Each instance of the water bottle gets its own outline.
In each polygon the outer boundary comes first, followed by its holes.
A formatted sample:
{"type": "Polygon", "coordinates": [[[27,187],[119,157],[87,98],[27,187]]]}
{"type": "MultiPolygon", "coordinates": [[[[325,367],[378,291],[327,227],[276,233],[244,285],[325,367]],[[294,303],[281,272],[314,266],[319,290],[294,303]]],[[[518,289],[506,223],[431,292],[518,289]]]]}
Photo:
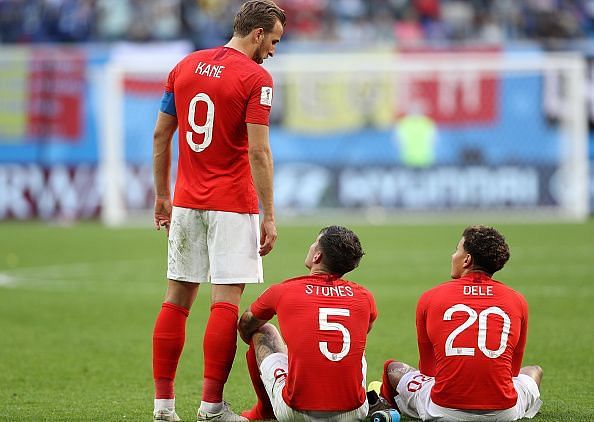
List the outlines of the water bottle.
{"type": "Polygon", "coordinates": [[[379,411],[373,413],[370,418],[370,422],[400,422],[400,415],[398,411],[394,409],[387,409],[379,411]]]}

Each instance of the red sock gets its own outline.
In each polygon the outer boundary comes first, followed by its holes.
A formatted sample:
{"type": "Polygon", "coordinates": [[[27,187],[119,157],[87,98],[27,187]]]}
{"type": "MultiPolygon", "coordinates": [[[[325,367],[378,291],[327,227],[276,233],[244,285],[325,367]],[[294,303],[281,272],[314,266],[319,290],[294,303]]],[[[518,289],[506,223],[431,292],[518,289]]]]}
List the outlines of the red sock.
{"type": "Polygon", "coordinates": [[[153,372],[155,387],[155,399],[170,399],[174,398],[174,381],[178,362],[184,346],[186,321],[189,314],[188,310],[182,307],[170,303],[164,302],[155,324],[153,339],[153,372]]]}
{"type": "Polygon", "coordinates": [[[388,359],[384,364],[384,367],[382,377],[382,382],[381,389],[380,393],[383,398],[387,400],[392,407],[396,408],[396,404],[394,398],[397,393],[392,387],[387,373],[388,366],[393,362],[396,361],[392,359],[388,359]]]}
{"type": "Polygon", "coordinates": [[[237,346],[237,332],[238,306],[224,302],[217,302],[212,305],[209,319],[205,331],[203,344],[204,358],[204,379],[203,386],[202,401],[213,403],[218,403],[222,402],[223,392],[223,388],[231,370],[237,346]]]}
{"type": "Polygon", "coordinates": [[[250,420],[256,420],[273,419],[275,418],[272,406],[269,398],[261,378],[255,354],[255,349],[251,340],[249,347],[246,353],[246,357],[248,369],[252,383],[258,399],[257,403],[249,410],[242,412],[241,416],[245,417],[250,420]]]}

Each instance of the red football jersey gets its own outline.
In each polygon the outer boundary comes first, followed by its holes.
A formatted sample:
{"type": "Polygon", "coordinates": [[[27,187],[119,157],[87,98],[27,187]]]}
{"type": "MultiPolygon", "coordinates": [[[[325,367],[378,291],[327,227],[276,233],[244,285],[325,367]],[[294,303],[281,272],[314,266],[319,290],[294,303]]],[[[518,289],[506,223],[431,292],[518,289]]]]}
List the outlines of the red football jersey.
{"type": "Polygon", "coordinates": [[[243,213],[258,213],[258,198],[252,180],[248,154],[247,123],[268,125],[272,98],[273,85],[272,78],[266,70],[242,53],[232,48],[220,47],[213,49],[198,51],[187,56],[171,71],[165,86],[165,92],[173,92],[179,128],[179,148],[178,171],[173,204],[180,207],[243,213]]]}
{"type": "Polygon", "coordinates": [[[416,313],[418,344],[420,356],[419,368],[422,374],[435,377],[435,383],[430,396],[434,403],[447,408],[474,410],[494,410],[511,408],[516,404],[517,396],[511,378],[517,376],[521,366],[526,342],[528,318],[528,306],[523,296],[512,289],[482,273],[471,273],[461,278],[444,283],[424,293],[419,300],[416,313]]]}
{"type": "Polygon", "coordinates": [[[364,353],[370,324],[378,317],[375,302],[370,292],[358,284],[326,275],[311,275],[292,279],[270,287],[251,305],[251,311],[257,319],[270,320],[276,313],[282,335],[288,347],[288,374],[282,397],[290,407],[297,410],[328,411],[348,411],[360,407],[367,397],[364,382],[364,353]]]}

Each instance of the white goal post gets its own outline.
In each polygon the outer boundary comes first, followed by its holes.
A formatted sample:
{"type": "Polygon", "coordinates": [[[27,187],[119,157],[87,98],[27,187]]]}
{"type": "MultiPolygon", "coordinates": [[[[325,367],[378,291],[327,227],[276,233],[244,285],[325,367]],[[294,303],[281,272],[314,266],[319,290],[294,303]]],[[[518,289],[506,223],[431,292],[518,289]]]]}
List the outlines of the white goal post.
{"type": "MultiPolygon", "coordinates": [[[[294,79],[296,75],[304,80],[319,80],[330,81],[348,73],[351,81],[361,80],[372,81],[387,78],[405,79],[412,75],[432,74],[446,79],[451,75],[492,75],[493,79],[505,74],[507,78],[528,75],[544,79],[551,74],[560,75],[563,82],[558,128],[559,136],[559,162],[555,169],[555,178],[559,193],[552,206],[538,206],[538,211],[550,212],[554,219],[581,221],[589,216],[588,128],[586,90],[586,62],[579,54],[565,53],[514,54],[504,53],[497,55],[479,53],[472,55],[442,54],[399,57],[393,54],[367,54],[292,54],[280,55],[267,61],[266,66],[275,79],[275,102],[272,110],[277,106],[279,88],[294,79]]],[[[125,95],[124,80],[128,75],[154,77],[163,80],[175,63],[169,59],[164,62],[157,59],[147,62],[109,63],[105,69],[105,91],[101,109],[100,171],[103,176],[104,191],[101,214],[103,222],[110,226],[120,225],[128,221],[130,216],[126,201],[126,188],[125,129],[124,101],[125,95]]],[[[494,210],[498,213],[516,212],[524,215],[528,221],[531,217],[530,207],[507,209],[505,204],[494,210]]],[[[142,115],[134,116],[152,128],[154,124],[153,116],[142,115]]],[[[152,144],[151,139],[147,139],[142,142],[148,149],[152,144]]],[[[387,211],[397,214],[400,210],[396,205],[387,211]]],[[[462,205],[452,208],[457,212],[465,209],[462,205]]],[[[365,209],[366,204],[359,204],[357,210],[365,209]]],[[[471,213],[485,210],[470,208],[471,213]]],[[[282,181],[276,181],[275,189],[282,188],[278,186],[282,181]]],[[[368,205],[377,209],[378,204],[368,205]]],[[[523,139],[513,140],[521,144],[523,139]]],[[[328,210],[322,205],[318,209],[328,210]]]]}

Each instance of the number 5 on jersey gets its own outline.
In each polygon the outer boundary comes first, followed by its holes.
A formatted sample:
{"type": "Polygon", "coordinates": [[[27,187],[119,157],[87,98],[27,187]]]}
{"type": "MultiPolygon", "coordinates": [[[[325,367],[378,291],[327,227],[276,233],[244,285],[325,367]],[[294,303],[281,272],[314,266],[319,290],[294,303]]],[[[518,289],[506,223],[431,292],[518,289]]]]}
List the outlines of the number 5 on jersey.
{"type": "Polygon", "coordinates": [[[190,101],[188,113],[188,122],[193,131],[186,131],[186,140],[191,149],[195,152],[199,153],[205,150],[209,146],[212,141],[212,137],[214,122],[215,105],[209,96],[204,93],[199,93],[190,101]],[[204,125],[197,125],[195,121],[196,105],[199,102],[205,102],[207,107],[206,118],[204,125]],[[195,143],[193,140],[194,133],[204,135],[204,139],[202,143],[195,143]]]}
{"type": "Polygon", "coordinates": [[[328,359],[334,362],[337,362],[343,359],[348,353],[350,349],[351,338],[350,333],[344,325],[336,322],[328,322],[328,316],[350,316],[350,312],[348,309],[334,308],[319,308],[319,328],[323,331],[338,331],[342,333],[343,339],[343,343],[341,351],[338,353],[333,353],[329,351],[327,342],[319,342],[319,348],[321,353],[328,359]]]}

